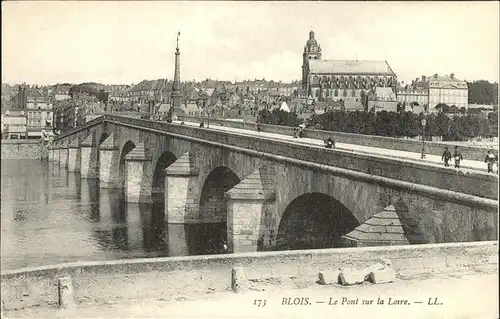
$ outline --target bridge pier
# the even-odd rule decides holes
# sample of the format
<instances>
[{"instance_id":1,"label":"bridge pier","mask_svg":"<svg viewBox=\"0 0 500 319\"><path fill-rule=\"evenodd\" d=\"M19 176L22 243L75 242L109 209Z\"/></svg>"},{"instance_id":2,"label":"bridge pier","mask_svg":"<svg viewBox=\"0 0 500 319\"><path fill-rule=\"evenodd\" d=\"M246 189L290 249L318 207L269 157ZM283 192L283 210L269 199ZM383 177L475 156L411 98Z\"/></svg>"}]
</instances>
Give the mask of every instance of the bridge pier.
<instances>
[{"instance_id":1,"label":"bridge pier","mask_svg":"<svg viewBox=\"0 0 500 319\"><path fill-rule=\"evenodd\" d=\"M97 147L94 146L93 141L93 134L90 134L87 138L80 143L81 165L80 171L81 175L81 178L86 178L91 179L99 177L98 172L98 158Z\"/></svg>"},{"instance_id":2,"label":"bridge pier","mask_svg":"<svg viewBox=\"0 0 500 319\"><path fill-rule=\"evenodd\" d=\"M121 186L119 172L120 159L120 155L119 146L115 142L114 134L113 133L108 137L104 141L99 147L99 170L100 188L116 188Z\"/></svg>"},{"instance_id":3,"label":"bridge pier","mask_svg":"<svg viewBox=\"0 0 500 319\"><path fill-rule=\"evenodd\" d=\"M66 147L64 147L60 149L60 162L62 167L68 167L68 148Z\"/></svg>"},{"instance_id":4,"label":"bridge pier","mask_svg":"<svg viewBox=\"0 0 500 319\"><path fill-rule=\"evenodd\" d=\"M166 220L169 224L178 223L193 223L200 222L199 213L198 195L199 193L198 168L192 165L189 152L186 153L165 169L165 210Z\"/></svg>"},{"instance_id":5,"label":"bridge pier","mask_svg":"<svg viewBox=\"0 0 500 319\"><path fill-rule=\"evenodd\" d=\"M144 144L141 143L125 156L126 173L125 178L125 191L126 201L130 203L152 203L151 192L152 187L151 184L152 177L151 175L153 170L151 168L152 163L150 155L145 152Z\"/></svg>"},{"instance_id":6,"label":"bridge pier","mask_svg":"<svg viewBox=\"0 0 500 319\"><path fill-rule=\"evenodd\" d=\"M235 253L248 252L254 252L258 251L259 239L264 238L263 218L265 215L266 206L275 201L275 193L272 183L272 177L269 175L270 171L265 167L257 169L240 183L224 194L228 201L227 206L227 243L229 252Z\"/></svg>"},{"instance_id":7,"label":"bridge pier","mask_svg":"<svg viewBox=\"0 0 500 319\"><path fill-rule=\"evenodd\" d=\"M54 162L55 162L59 159L55 157L57 156L55 155L57 155L58 158L58 149L57 151L54 147L56 146L52 146L51 153L51 161Z\"/></svg>"},{"instance_id":8,"label":"bridge pier","mask_svg":"<svg viewBox=\"0 0 500 319\"><path fill-rule=\"evenodd\" d=\"M59 148L61 146L55 146L58 148L54 149L54 162L58 164L62 161L60 161L59 153L60 155Z\"/></svg>"},{"instance_id":9,"label":"bridge pier","mask_svg":"<svg viewBox=\"0 0 500 319\"><path fill-rule=\"evenodd\" d=\"M78 142L75 138L68 146L68 171L73 172L79 172L80 170L80 162L78 157L79 153L78 155L79 149Z\"/></svg>"}]
</instances>

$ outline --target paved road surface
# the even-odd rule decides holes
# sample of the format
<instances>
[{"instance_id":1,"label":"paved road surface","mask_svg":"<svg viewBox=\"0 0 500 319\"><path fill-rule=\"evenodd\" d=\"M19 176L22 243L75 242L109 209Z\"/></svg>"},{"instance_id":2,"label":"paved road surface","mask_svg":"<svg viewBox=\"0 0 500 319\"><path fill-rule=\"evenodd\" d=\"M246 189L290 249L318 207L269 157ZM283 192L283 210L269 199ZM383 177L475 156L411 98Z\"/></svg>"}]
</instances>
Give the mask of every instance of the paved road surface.
<instances>
[{"instance_id":1,"label":"paved road surface","mask_svg":"<svg viewBox=\"0 0 500 319\"><path fill-rule=\"evenodd\" d=\"M432 155L428 154L425 159L421 159L421 154L419 153L371 147L361 145L338 143L336 143L336 148L357 153L365 153L385 158L400 159L405 161L423 164L436 167L444 167L444 163L441 161L441 157L437 155ZM251 130L215 125L210 124L210 129L232 132L233 133L257 136L262 136L268 138L277 139L293 143L302 144L310 146L324 147L324 143L322 140L307 138L294 138L290 136L280 134L264 132L259 132ZM487 172L486 163L478 161L475 161L464 159L461 164L461 169L464 173L468 171L476 171ZM199 127L199 123L189 122L185 122L186 125ZM454 169L452 161L449 169ZM174 123L180 124L180 121L174 121ZM497 166L495 166L495 171L497 170Z\"/></svg>"},{"instance_id":2,"label":"paved road surface","mask_svg":"<svg viewBox=\"0 0 500 319\"><path fill-rule=\"evenodd\" d=\"M6 312L7 317L30 318L148 318L344 318L382 318L386 319L399 318L409 319L418 318L424 319L443 318L457 319L461 318L488 319L498 318L498 274L494 270L486 273L475 273L440 275L435 275L431 278L423 278L378 285L368 284L350 287L330 286L315 286L303 289L273 289L263 292L250 292L246 294L236 294L229 292L211 294L204 299L188 300L181 294L174 300L166 301L156 300L119 304L96 305L70 310L62 310L35 308ZM283 298L309 298L309 305L282 305ZM359 301L357 305L329 305L330 298L342 302L342 298ZM393 304L395 300L408 300L408 305L387 304L390 297ZM266 306L262 308L254 306L254 300L266 300ZM363 300L373 300L372 305L363 305ZM377 304L379 298L384 300L384 305ZM429 297L433 304L429 306ZM321 300L325 303L316 303Z\"/></svg>"}]
</instances>

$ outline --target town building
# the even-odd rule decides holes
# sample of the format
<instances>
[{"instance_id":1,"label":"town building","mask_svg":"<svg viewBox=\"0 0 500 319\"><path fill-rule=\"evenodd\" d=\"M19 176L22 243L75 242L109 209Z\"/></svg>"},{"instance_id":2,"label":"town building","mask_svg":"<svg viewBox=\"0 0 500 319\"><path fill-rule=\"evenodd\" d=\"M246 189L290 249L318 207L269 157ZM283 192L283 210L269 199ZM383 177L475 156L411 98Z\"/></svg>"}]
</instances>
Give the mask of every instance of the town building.
<instances>
[{"instance_id":1,"label":"town building","mask_svg":"<svg viewBox=\"0 0 500 319\"><path fill-rule=\"evenodd\" d=\"M316 101L323 102L327 99L346 101L346 104L352 105L353 110L359 108L365 95L371 94L371 100L377 101L377 105L397 104L396 95L396 89L397 77L387 61L338 60L326 60L322 59L322 50L316 39L312 30L304 48L302 70L302 91L305 96L311 97Z\"/></svg>"},{"instance_id":2,"label":"town building","mask_svg":"<svg viewBox=\"0 0 500 319\"><path fill-rule=\"evenodd\" d=\"M3 115L2 122L2 139L26 139L27 135L26 118L25 111L17 109L18 110L9 110L5 111L5 115Z\"/></svg>"},{"instance_id":3,"label":"town building","mask_svg":"<svg viewBox=\"0 0 500 319\"><path fill-rule=\"evenodd\" d=\"M71 85L59 85L59 84L55 86L52 93L54 100L58 101L70 99L71 98L70 93L70 91Z\"/></svg>"},{"instance_id":4,"label":"town building","mask_svg":"<svg viewBox=\"0 0 500 319\"><path fill-rule=\"evenodd\" d=\"M436 105L443 103L451 106L455 106L459 109L463 107L467 110L468 108L468 87L466 82L456 78L454 74L441 76L436 74L428 78L429 98L429 110L432 112L438 112Z\"/></svg>"},{"instance_id":5,"label":"town building","mask_svg":"<svg viewBox=\"0 0 500 319\"><path fill-rule=\"evenodd\" d=\"M150 101L160 102L168 100L168 90L167 88L168 84L167 79L158 79L156 80L144 80L137 84L126 90L127 94L127 99L124 98L118 99L117 94L113 94L113 98L112 99L116 100L146 103Z\"/></svg>"},{"instance_id":6,"label":"town building","mask_svg":"<svg viewBox=\"0 0 500 319\"><path fill-rule=\"evenodd\" d=\"M438 112L441 110L435 107L439 104L445 104L449 106L454 106L460 109L464 107L467 111L468 107L468 88L467 83L456 78L454 74L442 76L435 74L432 76L423 76L412 81L411 84L404 84L398 85L397 92L397 100L405 106L405 110L415 112L429 112Z\"/></svg>"},{"instance_id":7,"label":"town building","mask_svg":"<svg viewBox=\"0 0 500 319\"><path fill-rule=\"evenodd\" d=\"M53 113L52 105L47 88L31 87L24 85L19 88L17 102L18 100L18 107L23 110L26 118L26 128L27 132L26 137L29 139L38 139L45 135L45 131L52 131Z\"/></svg>"}]
</instances>

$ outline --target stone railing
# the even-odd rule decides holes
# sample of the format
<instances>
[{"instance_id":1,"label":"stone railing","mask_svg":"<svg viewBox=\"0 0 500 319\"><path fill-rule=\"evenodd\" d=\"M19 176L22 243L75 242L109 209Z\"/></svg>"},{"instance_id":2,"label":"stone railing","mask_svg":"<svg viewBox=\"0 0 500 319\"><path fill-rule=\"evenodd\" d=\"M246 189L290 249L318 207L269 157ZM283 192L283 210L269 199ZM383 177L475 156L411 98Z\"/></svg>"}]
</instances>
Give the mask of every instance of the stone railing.
<instances>
[{"instance_id":1,"label":"stone railing","mask_svg":"<svg viewBox=\"0 0 500 319\"><path fill-rule=\"evenodd\" d=\"M304 129L305 138L310 138L324 140L331 136L339 143L361 145L369 147L389 149L418 153L421 153L422 142L420 141L378 136L347 133L312 129ZM473 146L460 146L460 149L465 159L483 162L489 148ZM210 118L208 122L218 125L243 129L256 130L256 123L252 122L240 122L217 118ZM446 145L452 152L456 144L443 142L435 142L425 141L425 150L427 154L437 155L441 156ZM293 127L261 124L262 131L272 133L287 135L293 134ZM207 123L207 117L187 116L184 115L177 118L181 121L185 121L198 123L203 120Z\"/></svg>"},{"instance_id":2,"label":"stone railing","mask_svg":"<svg viewBox=\"0 0 500 319\"><path fill-rule=\"evenodd\" d=\"M289 278L294 277L313 283L317 280L318 272L346 267L364 268L384 258L390 260L393 268L399 276L404 277L426 273L455 272L461 268L480 267L494 268L497 264L498 241L494 242L482 242L351 248L247 253L241 254L159 258L61 264L52 266L23 269L3 272L1 276L1 291L2 305L6 310L37 306L46 307L68 306L75 302L80 306L146 299L173 299L182 294L204 294L231 290L232 286L233 268L242 269L244 274L239 280L246 282L271 278Z\"/></svg>"}]
</instances>

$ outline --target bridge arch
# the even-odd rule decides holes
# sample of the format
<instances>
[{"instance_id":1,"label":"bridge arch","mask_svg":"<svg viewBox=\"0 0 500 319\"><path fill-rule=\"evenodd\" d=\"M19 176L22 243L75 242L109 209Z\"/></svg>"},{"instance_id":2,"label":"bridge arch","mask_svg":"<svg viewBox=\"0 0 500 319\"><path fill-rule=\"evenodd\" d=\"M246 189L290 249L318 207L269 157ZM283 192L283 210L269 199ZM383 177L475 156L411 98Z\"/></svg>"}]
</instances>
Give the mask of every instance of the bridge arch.
<instances>
[{"instance_id":1,"label":"bridge arch","mask_svg":"<svg viewBox=\"0 0 500 319\"><path fill-rule=\"evenodd\" d=\"M101 162L99 148L102 143L108 138L110 134L104 131L99 135L99 139L97 141L97 168L99 171L101 164Z\"/></svg>"},{"instance_id":2,"label":"bridge arch","mask_svg":"<svg viewBox=\"0 0 500 319\"><path fill-rule=\"evenodd\" d=\"M359 222L353 213L343 204L332 196L322 193L311 192L303 194L295 198L286 208L280 220L276 240L276 250L314 249L342 247L341 241L341 237L359 226Z\"/></svg>"},{"instance_id":3,"label":"bridge arch","mask_svg":"<svg viewBox=\"0 0 500 319\"><path fill-rule=\"evenodd\" d=\"M165 200L164 196L165 188L165 171L163 171L178 159L172 152L168 151L164 151L158 158L153 168L152 181L151 183L152 187L152 193L155 198L161 201Z\"/></svg>"},{"instance_id":4,"label":"bridge arch","mask_svg":"<svg viewBox=\"0 0 500 319\"><path fill-rule=\"evenodd\" d=\"M130 140L126 141L120 151L119 173L120 180L123 186L124 185L125 185L126 176L127 176L125 161L125 156L133 150L136 146L134 142Z\"/></svg>"},{"instance_id":5,"label":"bridge arch","mask_svg":"<svg viewBox=\"0 0 500 319\"><path fill-rule=\"evenodd\" d=\"M225 166L218 166L209 173L205 180L200 195L199 208L200 218L221 222L227 222L227 202L224 198L224 193L232 188L236 185L241 182L241 181L237 174L231 169Z\"/></svg>"},{"instance_id":6,"label":"bridge arch","mask_svg":"<svg viewBox=\"0 0 500 319\"><path fill-rule=\"evenodd\" d=\"M102 132L100 136L99 135L98 146L102 144L104 141L104 140L108 138L110 134L106 132Z\"/></svg>"}]
</instances>

